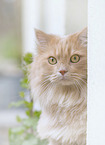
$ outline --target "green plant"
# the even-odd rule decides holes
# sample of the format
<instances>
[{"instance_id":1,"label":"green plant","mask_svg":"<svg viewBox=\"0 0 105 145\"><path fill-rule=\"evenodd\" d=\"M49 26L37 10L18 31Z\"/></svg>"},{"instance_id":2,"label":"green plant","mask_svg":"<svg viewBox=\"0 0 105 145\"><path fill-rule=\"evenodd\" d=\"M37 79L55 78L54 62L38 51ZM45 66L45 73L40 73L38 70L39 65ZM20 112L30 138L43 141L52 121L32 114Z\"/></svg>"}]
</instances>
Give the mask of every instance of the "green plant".
<instances>
[{"instance_id":1,"label":"green plant","mask_svg":"<svg viewBox=\"0 0 105 145\"><path fill-rule=\"evenodd\" d=\"M29 64L32 63L32 54L30 53L28 53L24 56L23 61L23 65L22 69L23 71L24 77L21 81L21 83L20 83L23 88L27 89L28 93L29 91L28 102L26 98L25 92L20 92L21 101L17 102L12 102L10 106L16 106L14 107L24 106L26 115L27 116L26 118L22 118L19 116L16 118L19 124L19 126L14 128L10 128L9 131L9 139L10 145L47 145L47 141L45 140L40 140L40 138L38 137L36 129L37 125L41 112L39 111L34 111L33 108L33 99L30 92L29 86L29 82L27 76L28 72Z\"/></svg>"}]
</instances>

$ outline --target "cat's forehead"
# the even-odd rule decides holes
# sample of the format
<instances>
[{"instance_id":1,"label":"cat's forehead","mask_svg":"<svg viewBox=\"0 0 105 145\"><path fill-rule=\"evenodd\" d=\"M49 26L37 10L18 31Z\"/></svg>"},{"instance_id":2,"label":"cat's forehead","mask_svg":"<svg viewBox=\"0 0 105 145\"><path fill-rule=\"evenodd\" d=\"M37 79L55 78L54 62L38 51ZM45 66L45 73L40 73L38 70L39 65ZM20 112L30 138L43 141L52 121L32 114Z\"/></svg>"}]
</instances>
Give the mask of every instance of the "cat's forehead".
<instances>
[{"instance_id":1,"label":"cat's forehead","mask_svg":"<svg viewBox=\"0 0 105 145\"><path fill-rule=\"evenodd\" d=\"M59 58L62 57L67 57L71 55L77 51L78 51L78 42L77 44L76 40L72 39L72 37L68 39L69 38L64 37L64 38L59 39L55 44L53 48L54 50L55 55Z\"/></svg>"}]
</instances>

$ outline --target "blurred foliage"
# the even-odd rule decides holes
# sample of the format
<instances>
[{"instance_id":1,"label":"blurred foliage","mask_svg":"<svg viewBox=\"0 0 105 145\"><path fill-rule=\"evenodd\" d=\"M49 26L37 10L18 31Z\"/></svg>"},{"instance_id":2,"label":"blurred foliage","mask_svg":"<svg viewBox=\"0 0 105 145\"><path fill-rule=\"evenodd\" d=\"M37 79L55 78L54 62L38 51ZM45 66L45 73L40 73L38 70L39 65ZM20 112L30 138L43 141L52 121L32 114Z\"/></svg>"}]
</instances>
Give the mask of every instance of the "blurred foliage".
<instances>
[{"instance_id":1,"label":"blurred foliage","mask_svg":"<svg viewBox=\"0 0 105 145\"><path fill-rule=\"evenodd\" d=\"M12 35L8 35L6 36L1 38L0 41L0 57L4 58L5 59L13 59L19 62L20 64L21 60L21 46L20 42L16 36Z\"/></svg>"},{"instance_id":2,"label":"blurred foliage","mask_svg":"<svg viewBox=\"0 0 105 145\"><path fill-rule=\"evenodd\" d=\"M10 128L9 131L9 139L10 145L47 145L47 141L45 140L40 140L40 138L39 138L36 130L38 121L41 113L40 111L34 111L33 108L33 99L30 93L28 77L27 76L28 72L29 64L32 63L32 54L30 53L28 53L24 56L23 61L23 65L22 69L24 74L24 78L21 81L21 85L22 87L27 89L28 92L29 90L28 102L27 99L26 100L27 96L26 97L25 92L21 92L19 93L21 100L21 101L16 102L12 102L10 105L10 107L15 106L15 107L24 106L25 110L26 118L22 118L19 116L16 117L16 119L19 124L19 126L14 128Z\"/></svg>"}]
</instances>

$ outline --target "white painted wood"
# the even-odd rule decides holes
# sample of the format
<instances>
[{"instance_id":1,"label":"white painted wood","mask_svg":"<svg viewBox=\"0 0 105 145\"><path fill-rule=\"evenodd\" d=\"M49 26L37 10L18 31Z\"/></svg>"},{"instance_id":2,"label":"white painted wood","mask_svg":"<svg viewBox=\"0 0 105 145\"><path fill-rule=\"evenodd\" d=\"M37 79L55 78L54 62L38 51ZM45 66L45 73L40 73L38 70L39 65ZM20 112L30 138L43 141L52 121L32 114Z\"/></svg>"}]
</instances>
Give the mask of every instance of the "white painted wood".
<instances>
[{"instance_id":1,"label":"white painted wood","mask_svg":"<svg viewBox=\"0 0 105 145\"><path fill-rule=\"evenodd\" d=\"M99 0L101 1L95 0L88 0L88 23L89 27L88 42L88 113L87 132L87 145L105 145L105 0Z\"/></svg>"},{"instance_id":2,"label":"white painted wood","mask_svg":"<svg viewBox=\"0 0 105 145\"><path fill-rule=\"evenodd\" d=\"M66 30L66 34L73 33L80 31L86 27L87 26L88 16L88 0L66 0L66 5L65 12L66 10L65 14L66 13L65 17L66 15L66 22L65 26Z\"/></svg>"},{"instance_id":3,"label":"white painted wood","mask_svg":"<svg viewBox=\"0 0 105 145\"><path fill-rule=\"evenodd\" d=\"M22 41L23 53L32 52L36 51L35 50L35 39L34 28L38 28L38 27L40 23L40 18L39 20L40 14L40 1L38 0L22 0Z\"/></svg>"},{"instance_id":4,"label":"white painted wood","mask_svg":"<svg viewBox=\"0 0 105 145\"><path fill-rule=\"evenodd\" d=\"M45 6L44 10L45 26L45 30L46 32L60 35L64 35L65 31L65 8L66 10L65 2L67 1L63 0L44 0L44 8Z\"/></svg>"}]
</instances>

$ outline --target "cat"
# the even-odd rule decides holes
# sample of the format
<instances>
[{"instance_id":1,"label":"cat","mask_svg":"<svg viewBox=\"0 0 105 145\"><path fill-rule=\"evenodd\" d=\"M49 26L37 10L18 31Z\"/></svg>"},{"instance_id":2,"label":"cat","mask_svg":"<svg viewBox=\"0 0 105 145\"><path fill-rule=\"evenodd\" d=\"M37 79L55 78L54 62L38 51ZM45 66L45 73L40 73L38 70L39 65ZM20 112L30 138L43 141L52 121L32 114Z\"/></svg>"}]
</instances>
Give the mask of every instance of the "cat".
<instances>
[{"instance_id":1,"label":"cat","mask_svg":"<svg viewBox=\"0 0 105 145\"><path fill-rule=\"evenodd\" d=\"M49 139L49 145L86 145L86 134L87 112L87 28L86 28L80 32L62 37L50 34L47 34L39 30L35 30L36 37L37 41L37 55L35 56L31 65L29 77L31 92L35 100L38 99L40 103L42 111L38 125L37 130L39 135L41 139Z\"/></svg>"}]
</instances>

